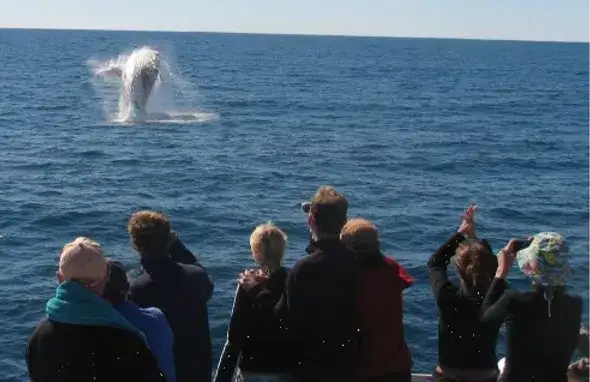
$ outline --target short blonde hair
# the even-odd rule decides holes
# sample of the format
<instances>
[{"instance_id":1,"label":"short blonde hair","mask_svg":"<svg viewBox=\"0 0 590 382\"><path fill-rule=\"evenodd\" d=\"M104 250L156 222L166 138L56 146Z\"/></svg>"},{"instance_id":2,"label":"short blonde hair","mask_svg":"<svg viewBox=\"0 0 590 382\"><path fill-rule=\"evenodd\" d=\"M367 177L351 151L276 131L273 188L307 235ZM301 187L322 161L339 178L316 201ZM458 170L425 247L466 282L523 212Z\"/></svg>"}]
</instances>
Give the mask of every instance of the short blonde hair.
<instances>
[{"instance_id":1,"label":"short blonde hair","mask_svg":"<svg viewBox=\"0 0 590 382\"><path fill-rule=\"evenodd\" d=\"M356 218L348 221L341 230L340 238L344 245L355 252L372 252L380 250L379 232L376 226L366 219Z\"/></svg>"},{"instance_id":2,"label":"short blonde hair","mask_svg":"<svg viewBox=\"0 0 590 382\"><path fill-rule=\"evenodd\" d=\"M253 231L250 237L250 245L253 258L258 263L269 268L274 269L279 267L282 261L287 244L287 235L279 228L272 223L268 222L257 226Z\"/></svg>"}]
</instances>

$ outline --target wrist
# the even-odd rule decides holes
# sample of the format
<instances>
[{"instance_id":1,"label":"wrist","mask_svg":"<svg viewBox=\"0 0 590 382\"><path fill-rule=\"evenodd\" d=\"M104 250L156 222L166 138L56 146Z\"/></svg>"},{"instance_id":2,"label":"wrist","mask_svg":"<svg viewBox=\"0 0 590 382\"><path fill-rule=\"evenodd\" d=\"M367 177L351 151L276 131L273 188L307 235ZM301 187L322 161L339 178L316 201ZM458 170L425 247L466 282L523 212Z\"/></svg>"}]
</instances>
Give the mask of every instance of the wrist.
<instances>
[{"instance_id":1,"label":"wrist","mask_svg":"<svg viewBox=\"0 0 590 382\"><path fill-rule=\"evenodd\" d=\"M494 277L495 278L500 279L505 279L508 273L508 269L501 267L502 268L498 268Z\"/></svg>"},{"instance_id":2,"label":"wrist","mask_svg":"<svg viewBox=\"0 0 590 382\"><path fill-rule=\"evenodd\" d=\"M461 238L465 239L469 239L475 237L475 235L471 235L461 230L458 230L457 232L461 237Z\"/></svg>"}]
</instances>

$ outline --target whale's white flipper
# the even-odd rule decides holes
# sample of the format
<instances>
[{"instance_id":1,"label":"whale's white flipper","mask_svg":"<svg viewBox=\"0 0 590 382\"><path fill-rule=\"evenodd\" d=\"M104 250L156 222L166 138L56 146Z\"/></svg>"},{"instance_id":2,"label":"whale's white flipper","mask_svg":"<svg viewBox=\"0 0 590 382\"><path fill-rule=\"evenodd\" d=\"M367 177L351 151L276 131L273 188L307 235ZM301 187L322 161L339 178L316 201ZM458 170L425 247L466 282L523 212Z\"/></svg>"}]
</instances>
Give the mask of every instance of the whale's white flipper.
<instances>
[{"instance_id":1,"label":"whale's white flipper","mask_svg":"<svg viewBox=\"0 0 590 382\"><path fill-rule=\"evenodd\" d=\"M97 71L97 75L108 77L121 77L122 75L122 70L118 67L110 67L110 68Z\"/></svg>"}]
</instances>

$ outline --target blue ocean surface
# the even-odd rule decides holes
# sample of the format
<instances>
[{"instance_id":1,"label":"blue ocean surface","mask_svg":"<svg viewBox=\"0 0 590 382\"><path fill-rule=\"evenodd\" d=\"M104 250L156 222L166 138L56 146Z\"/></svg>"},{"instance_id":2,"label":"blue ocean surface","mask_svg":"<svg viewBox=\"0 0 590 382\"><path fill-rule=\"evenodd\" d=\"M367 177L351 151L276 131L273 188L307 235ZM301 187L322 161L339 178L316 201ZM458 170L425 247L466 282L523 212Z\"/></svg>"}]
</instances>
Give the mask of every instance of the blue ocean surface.
<instances>
[{"instance_id":1,"label":"blue ocean surface","mask_svg":"<svg viewBox=\"0 0 590 382\"><path fill-rule=\"evenodd\" d=\"M561 231L569 241L574 269L570 290L583 296L588 310L589 192L588 98L589 44L447 40L134 32L0 30L0 375L2 381L27 381L25 354L26 340L44 314L44 305L56 290L55 274L60 246L82 234L101 242L108 253L131 268L138 267L138 257L130 247L125 225L131 212L148 207L168 213L177 232L208 269L216 287L208 308L216 362L224 340L238 273L251 265L248 237L257 224L273 220L289 234L287 265L303 256L308 234L306 219L299 207L322 184L333 184L350 199L350 215L372 219L380 229L385 252L400 260L417 281L404 295L406 333L418 371L427 372L437 363L436 307L427 282L426 261L435 248L456 229L462 209L471 201L479 204L479 231L498 251L509 238L527 236L541 230ZM146 44L161 51L169 65L170 82L154 94L150 107L171 117L150 122L122 123L117 121L118 84L95 76L92 69ZM514 288L528 288L516 266L511 273Z\"/></svg>"}]
</instances>

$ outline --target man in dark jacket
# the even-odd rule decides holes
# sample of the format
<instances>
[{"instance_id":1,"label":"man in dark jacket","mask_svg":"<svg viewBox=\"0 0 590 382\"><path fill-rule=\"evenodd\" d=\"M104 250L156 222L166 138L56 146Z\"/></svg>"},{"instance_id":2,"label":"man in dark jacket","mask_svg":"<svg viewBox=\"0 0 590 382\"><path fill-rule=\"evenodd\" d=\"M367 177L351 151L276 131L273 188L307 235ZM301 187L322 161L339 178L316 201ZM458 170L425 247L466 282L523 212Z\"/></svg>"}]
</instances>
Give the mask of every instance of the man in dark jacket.
<instances>
[{"instance_id":1,"label":"man in dark jacket","mask_svg":"<svg viewBox=\"0 0 590 382\"><path fill-rule=\"evenodd\" d=\"M125 382L135 380L139 381L162 382L167 381L159 369L156 359L150 350L143 334L127 322L102 296L108 277L107 263L99 244L86 238L81 237L66 245L62 251L57 276L59 284L55 297L51 298L46 305L47 318L43 319L34 332L28 343L26 359L31 382L77 382L84 381L109 382L114 381Z\"/></svg>"},{"instance_id":2,"label":"man in dark jacket","mask_svg":"<svg viewBox=\"0 0 590 382\"><path fill-rule=\"evenodd\" d=\"M163 312L174 334L174 352L177 382L193 382L210 381L212 377L212 355L207 304L213 293L213 285L206 271L197 261L194 255L185 247L171 230L169 221L164 215L151 211L141 211L132 215L127 226L133 246L141 256L141 272L131 283L129 299L141 307L157 307Z\"/></svg>"},{"instance_id":3,"label":"man in dark jacket","mask_svg":"<svg viewBox=\"0 0 590 382\"><path fill-rule=\"evenodd\" d=\"M358 381L361 357L360 328L357 312L357 299L360 274L356 257L339 240L340 231L347 221L348 200L331 186L321 186L306 209L308 213L308 222L312 236L312 242L306 249L308 255L296 262L288 277L285 291L276 308L279 315L285 320L294 341L294 353L301 367L296 376L298 380L307 382L324 381Z\"/></svg>"}]
</instances>

